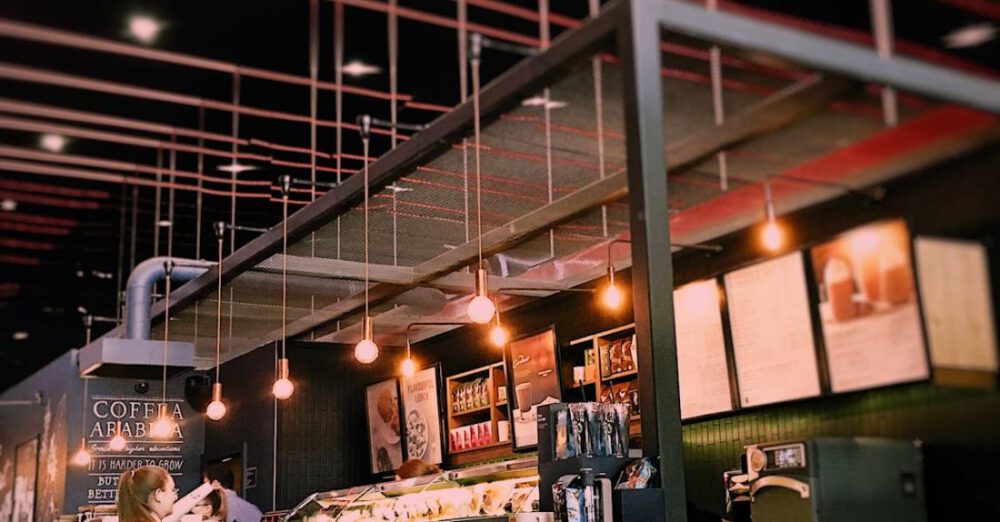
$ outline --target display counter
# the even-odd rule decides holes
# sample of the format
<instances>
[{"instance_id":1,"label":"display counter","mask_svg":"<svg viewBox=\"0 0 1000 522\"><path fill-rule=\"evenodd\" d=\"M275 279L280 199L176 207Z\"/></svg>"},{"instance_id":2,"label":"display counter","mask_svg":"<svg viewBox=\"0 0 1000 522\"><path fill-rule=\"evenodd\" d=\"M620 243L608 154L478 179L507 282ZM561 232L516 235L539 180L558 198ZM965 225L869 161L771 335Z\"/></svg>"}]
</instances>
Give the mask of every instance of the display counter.
<instances>
[{"instance_id":1,"label":"display counter","mask_svg":"<svg viewBox=\"0 0 1000 522\"><path fill-rule=\"evenodd\" d=\"M452 470L439 474L314 493L305 499L285 516L282 520L311 522L438 521L470 518L507 517L517 513L536 510L538 495L538 477L537 458L531 457Z\"/></svg>"}]
</instances>

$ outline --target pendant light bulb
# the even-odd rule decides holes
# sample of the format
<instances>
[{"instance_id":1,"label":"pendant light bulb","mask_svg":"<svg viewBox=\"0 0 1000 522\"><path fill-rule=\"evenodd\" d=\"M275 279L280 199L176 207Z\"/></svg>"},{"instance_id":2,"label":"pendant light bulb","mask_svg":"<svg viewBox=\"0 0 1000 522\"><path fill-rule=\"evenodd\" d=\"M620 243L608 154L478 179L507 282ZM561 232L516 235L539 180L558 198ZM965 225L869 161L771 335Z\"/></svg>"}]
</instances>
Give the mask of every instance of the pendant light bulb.
<instances>
[{"instance_id":1,"label":"pendant light bulb","mask_svg":"<svg viewBox=\"0 0 1000 522\"><path fill-rule=\"evenodd\" d=\"M469 319L474 322L480 324L486 324L491 320L496 312L496 307L493 301L487 295L487 274L485 269L479 268L476 273L476 295L469 303L467 311Z\"/></svg>"},{"instance_id":2,"label":"pendant light bulb","mask_svg":"<svg viewBox=\"0 0 1000 522\"><path fill-rule=\"evenodd\" d=\"M760 239L762 246L767 250L773 252L780 250L784 245L784 231L781 226L777 223L776 216L770 183L765 180L764 188L766 224L761 228Z\"/></svg>"},{"instance_id":3,"label":"pendant light bulb","mask_svg":"<svg viewBox=\"0 0 1000 522\"><path fill-rule=\"evenodd\" d=\"M401 363L401 372L404 376L409 377L413 376L416 371L416 365L412 358L408 357Z\"/></svg>"},{"instance_id":4,"label":"pendant light bulb","mask_svg":"<svg viewBox=\"0 0 1000 522\"><path fill-rule=\"evenodd\" d=\"M506 330L498 323L491 328L489 335L491 342L497 347L501 347L505 346L508 340L508 334Z\"/></svg>"},{"instance_id":5,"label":"pendant light bulb","mask_svg":"<svg viewBox=\"0 0 1000 522\"><path fill-rule=\"evenodd\" d=\"M227 407L222 401L222 384L218 382L213 384L212 393L212 400L209 404L206 410L206 415L213 420L220 420L227 414Z\"/></svg>"},{"instance_id":6,"label":"pendant light bulb","mask_svg":"<svg viewBox=\"0 0 1000 522\"><path fill-rule=\"evenodd\" d=\"M363 331L363 339L355 345L354 355L357 361L363 364L369 364L373 362L377 359L379 353L379 349L373 338L373 324L371 316L365 316L362 323Z\"/></svg>"},{"instance_id":7,"label":"pendant light bulb","mask_svg":"<svg viewBox=\"0 0 1000 522\"><path fill-rule=\"evenodd\" d=\"M620 308L623 300L623 296L621 291L615 283L614 272L614 268L609 265L608 270L608 283L602 294L602 299L605 307L611 310L616 310Z\"/></svg>"},{"instance_id":8,"label":"pendant light bulb","mask_svg":"<svg viewBox=\"0 0 1000 522\"><path fill-rule=\"evenodd\" d=\"M80 448L78 452L74 455L73 460L74 464L81 467L90 465L91 460L91 456L86 446L86 439L82 437Z\"/></svg>"},{"instance_id":9,"label":"pendant light bulb","mask_svg":"<svg viewBox=\"0 0 1000 522\"><path fill-rule=\"evenodd\" d=\"M294 392L294 385L289 378L288 359L286 358L281 358L278 362L278 378L274 383L272 387L272 392L277 399L282 400L288 399Z\"/></svg>"},{"instance_id":10,"label":"pendant light bulb","mask_svg":"<svg viewBox=\"0 0 1000 522\"><path fill-rule=\"evenodd\" d=\"M161 404L158 419L151 425L150 432L154 437L162 439L168 438L174 432L175 424L169 417L166 404Z\"/></svg>"},{"instance_id":11,"label":"pendant light bulb","mask_svg":"<svg viewBox=\"0 0 1000 522\"><path fill-rule=\"evenodd\" d=\"M116 451L121 451L126 448L127 442L121 432L121 423L122 422L118 421L115 434L109 442L109 449Z\"/></svg>"}]
</instances>

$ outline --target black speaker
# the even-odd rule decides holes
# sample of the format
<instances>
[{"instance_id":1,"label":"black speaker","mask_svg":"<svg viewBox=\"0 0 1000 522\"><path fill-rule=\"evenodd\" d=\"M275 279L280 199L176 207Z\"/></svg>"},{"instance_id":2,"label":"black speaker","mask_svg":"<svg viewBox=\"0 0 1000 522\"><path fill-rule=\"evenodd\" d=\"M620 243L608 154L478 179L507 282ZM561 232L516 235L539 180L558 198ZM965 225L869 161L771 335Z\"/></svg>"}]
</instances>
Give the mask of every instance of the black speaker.
<instances>
[{"instance_id":1,"label":"black speaker","mask_svg":"<svg viewBox=\"0 0 1000 522\"><path fill-rule=\"evenodd\" d=\"M185 398L188 404L196 411L204 411L211 400L211 388L212 382L210 376L203 374L196 374L187 377L185 380Z\"/></svg>"}]
</instances>

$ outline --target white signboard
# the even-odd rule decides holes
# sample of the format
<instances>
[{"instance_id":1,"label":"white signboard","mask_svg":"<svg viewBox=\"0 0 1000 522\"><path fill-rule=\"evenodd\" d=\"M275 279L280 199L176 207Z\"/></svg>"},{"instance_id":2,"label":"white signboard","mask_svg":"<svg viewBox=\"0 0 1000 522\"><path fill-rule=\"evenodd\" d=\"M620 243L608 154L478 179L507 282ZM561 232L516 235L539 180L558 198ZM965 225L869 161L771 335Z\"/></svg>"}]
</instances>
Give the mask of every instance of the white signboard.
<instances>
[{"instance_id":1,"label":"white signboard","mask_svg":"<svg viewBox=\"0 0 1000 522\"><path fill-rule=\"evenodd\" d=\"M402 400L404 412L405 436L405 444L408 459L420 459L429 464L443 464L442 438L439 393L439 379L438 368L434 366L417 372L411 377L402 377Z\"/></svg>"},{"instance_id":2,"label":"white signboard","mask_svg":"<svg viewBox=\"0 0 1000 522\"><path fill-rule=\"evenodd\" d=\"M674 302L681 409L681 416L685 419L732 410L732 405L720 303L720 294L717 282L713 279L682 286L674 291Z\"/></svg>"},{"instance_id":3,"label":"white signboard","mask_svg":"<svg viewBox=\"0 0 1000 522\"><path fill-rule=\"evenodd\" d=\"M741 405L747 407L816 396L821 393L814 345L805 275L801 253L797 252L726 274L724 279L727 295Z\"/></svg>"}]
</instances>

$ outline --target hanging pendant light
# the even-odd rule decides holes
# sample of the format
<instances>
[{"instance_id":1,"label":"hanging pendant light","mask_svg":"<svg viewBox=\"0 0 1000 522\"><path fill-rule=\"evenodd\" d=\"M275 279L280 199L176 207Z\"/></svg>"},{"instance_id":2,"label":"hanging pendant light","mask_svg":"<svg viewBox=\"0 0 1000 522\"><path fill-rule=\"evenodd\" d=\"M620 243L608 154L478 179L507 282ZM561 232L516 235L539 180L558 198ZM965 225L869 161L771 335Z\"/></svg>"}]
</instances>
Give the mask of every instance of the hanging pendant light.
<instances>
[{"instance_id":1,"label":"hanging pendant light","mask_svg":"<svg viewBox=\"0 0 1000 522\"><path fill-rule=\"evenodd\" d=\"M221 342L222 324L222 292L223 246L226 225L222 220L214 223L214 230L218 245L218 262L217 266L218 274L217 297L217 320L215 380L212 387L212 399L206 410L206 415L213 420L221 420L225 415L227 410L226 406L222 401L222 385L220 381Z\"/></svg>"},{"instance_id":2,"label":"hanging pendant light","mask_svg":"<svg viewBox=\"0 0 1000 522\"><path fill-rule=\"evenodd\" d=\"M482 241L482 215L480 143L481 139L479 95L480 91L480 67L482 47L482 37L478 34L472 34L470 38L470 62L472 73L472 84L473 93L475 164L477 215L478 262L475 283L475 295L468 305L467 313L470 320L479 324L488 324L493 317L496 310L495 304L488 296L487 272L484 268Z\"/></svg>"},{"instance_id":3,"label":"hanging pendant light","mask_svg":"<svg viewBox=\"0 0 1000 522\"><path fill-rule=\"evenodd\" d=\"M286 350L287 337L287 228L289 195L291 186L291 176L283 175L280 179L283 209L283 221L282 282L281 357L278 361L278 373L277 378L272 387L272 392L277 399L282 400L288 399L294 393L294 385L289 376L289 363Z\"/></svg>"},{"instance_id":4,"label":"hanging pendant light","mask_svg":"<svg viewBox=\"0 0 1000 522\"><path fill-rule=\"evenodd\" d=\"M374 329L372 319L369 313L369 221L368 211L369 191L369 167L368 163L370 130L372 121L370 115L360 115L357 120L363 145L363 176L364 192L363 196L364 232L364 284L365 302L364 315L362 321L362 338L355 347L354 355L358 362L369 364L376 360L380 351L374 340Z\"/></svg>"},{"instance_id":5,"label":"hanging pendant light","mask_svg":"<svg viewBox=\"0 0 1000 522\"><path fill-rule=\"evenodd\" d=\"M87 448L86 433L86 421L87 403L89 379L84 377L84 383L83 398L81 439L80 448L73 458L73 463L78 466L82 467L90 465L91 460L91 455ZM90 339L88 327L87 344L89 345Z\"/></svg>"},{"instance_id":6,"label":"hanging pendant light","mask_svg":"<svg viewBox=\"0 0 1000 522\"><path fill-rule=\"evenodd\" d=\"M622 240L613 240L608 243L607 270L607 277L608 281L601 294L602 301L605 307L610 310L618 310L622 304L623 296L621 289L616 285L615 278L615 269L613 263L612 248L613 244Z\"/></svg>"},{"instance_id":7,"label":"hanging pendant light","mask_svg":"<svg viewBox=\"0 0 1000 522\"><path fill-rule=\"evenodd\" d=\"M411 345L409 340L407 337L406 344L406 357L402 363L400 368L403 376L410 377L414 375L416 371L416 365L413 360L411 356Z\"/></svg>"},{"instance_id":8,"label":"hanging pendant light","mask_svg":"<svg viewBox=\"0 0 1000 522\"><path fill-rule=\"evenodd\" d=\"M127 445L127 441L122 434L122 430L121 421L117 421L115 435L110 439L109 444L109 449L116 451L121 451L125 449Z\"/></svg>"},{"instance_id":9,"label":"hanging pendant light","mask_svg":"<svg viewBox=\"0 0 1000 522\"><path fill-rule=\"evenodd\" d=\"M780 224L777 222L769 179L764 184L765 206L766 222L761 231L760 240L763 247L768 250L774 252L780 250L784 245L785 240L784 231Z\"/></svg>"},{"instance_id":10,"label":"hanging pendant light","mask_svg":"<svg viewBox=\"0 0 1000 522\"><path fill-rule=\"evenodd\" d=\"M495 322L489 333L489 337L492 343L497 347L502 347L506 345L509 339L509 335L505 328L502 325L500 319L499 308L495 312Z\"/></svg>"},{"instance_id":11,"label":"hanging pendant light","mask_svg":"<svg viewBox=\"0 0 1000 522\"><path fill-rule=\"evenodd\" d=\"M161 402L159 406L158 418L150 428L150 432L154 437L164 439L169 437L174 432L175 424L169 414L166 401L168 348L169 344L170 306L173 262L168 260L164 263L165 275L165 298L164 321L164 335L162 352L163 356L162 365L162 387Z\"/></svg>"}]
</instances>

